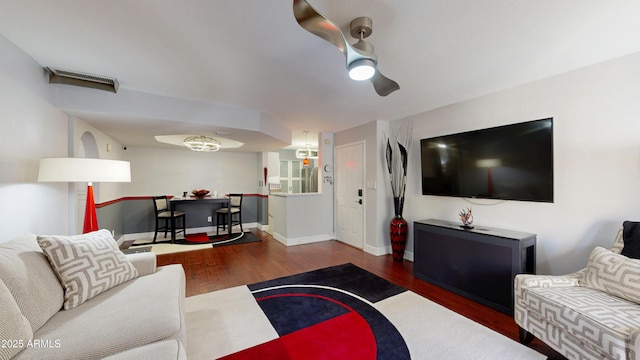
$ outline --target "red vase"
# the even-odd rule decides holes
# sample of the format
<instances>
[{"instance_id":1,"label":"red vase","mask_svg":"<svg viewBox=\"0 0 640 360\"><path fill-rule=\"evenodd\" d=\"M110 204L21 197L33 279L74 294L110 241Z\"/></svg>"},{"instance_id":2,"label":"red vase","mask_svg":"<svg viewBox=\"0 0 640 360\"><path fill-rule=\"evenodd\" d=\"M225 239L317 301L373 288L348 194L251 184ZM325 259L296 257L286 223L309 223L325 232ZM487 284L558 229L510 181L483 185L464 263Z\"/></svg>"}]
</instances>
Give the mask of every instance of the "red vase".
<instances>
[{"instance_id":1,"label":"red vase","mask_svg":"<svg viewBox=\"0 0 640 360\"><path fill-rule=\"evenodd\" d=\"M407 221L402 218L402 216L398 215L391 219L390 224L390 235L392 250L392 256L394 261L403 261L404 257L404 253L406 248L406 244L408 235L408 226Z\"/></svg>"}]
</instances>

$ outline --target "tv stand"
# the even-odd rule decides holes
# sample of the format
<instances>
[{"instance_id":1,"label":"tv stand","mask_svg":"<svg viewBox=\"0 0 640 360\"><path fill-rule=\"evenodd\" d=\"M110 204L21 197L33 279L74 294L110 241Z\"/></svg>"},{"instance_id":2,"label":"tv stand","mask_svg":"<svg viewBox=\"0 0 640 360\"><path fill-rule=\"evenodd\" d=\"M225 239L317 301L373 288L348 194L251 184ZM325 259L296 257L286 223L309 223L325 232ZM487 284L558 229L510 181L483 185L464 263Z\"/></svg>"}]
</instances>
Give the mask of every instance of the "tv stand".
<instances>
[{"instance_id":1,"label":"tv stand","mask_svg":"<svg viewBox=\"0 0 640 360\"><path fill-rule=\"evenodd\" d=\"M520 273L535 273L536 260L535 255L536 235L533 234L480 226L476 226L472 229L464 229L457 223L432 219L414 222L414 276L507 314L513 315L514 276Z\"/></svg>"}]
</instances>

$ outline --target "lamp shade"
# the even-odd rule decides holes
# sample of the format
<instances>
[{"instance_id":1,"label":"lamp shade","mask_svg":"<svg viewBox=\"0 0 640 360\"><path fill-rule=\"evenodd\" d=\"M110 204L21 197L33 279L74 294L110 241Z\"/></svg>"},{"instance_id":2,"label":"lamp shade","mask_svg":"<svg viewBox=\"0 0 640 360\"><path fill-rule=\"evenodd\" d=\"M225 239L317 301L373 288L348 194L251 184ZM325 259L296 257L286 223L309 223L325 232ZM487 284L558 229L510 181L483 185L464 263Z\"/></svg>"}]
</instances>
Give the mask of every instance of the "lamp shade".
<instances>
[{"instance_id":1,"label":"lamp shade","mask_svg":"<svg viewBox=\"0 0 640 360\"><path fill-rule=\"evenodd\" d=\"M131 182L130 163L126 161L88 158L42 158L40 162L38 178L38 182Z\"/></svg>"}]
</instances>

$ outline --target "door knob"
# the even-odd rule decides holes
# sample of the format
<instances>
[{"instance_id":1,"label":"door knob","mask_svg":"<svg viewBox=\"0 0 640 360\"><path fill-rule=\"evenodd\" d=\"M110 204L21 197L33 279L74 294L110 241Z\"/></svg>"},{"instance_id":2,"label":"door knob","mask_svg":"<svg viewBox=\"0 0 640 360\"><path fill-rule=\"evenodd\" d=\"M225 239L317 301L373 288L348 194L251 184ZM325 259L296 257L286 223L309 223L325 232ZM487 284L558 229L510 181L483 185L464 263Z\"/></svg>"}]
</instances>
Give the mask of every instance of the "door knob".
<instances>
[{"instance_id":1,"label":"door knob","mask_svg":"<svg viewBox=\"0 0 640 360\"><path fill-rule=\"evenodd\" d=\"M361 198L360 200L359 198L358 203L361 204L363 203Z\"/></svg>"}]
</instances>

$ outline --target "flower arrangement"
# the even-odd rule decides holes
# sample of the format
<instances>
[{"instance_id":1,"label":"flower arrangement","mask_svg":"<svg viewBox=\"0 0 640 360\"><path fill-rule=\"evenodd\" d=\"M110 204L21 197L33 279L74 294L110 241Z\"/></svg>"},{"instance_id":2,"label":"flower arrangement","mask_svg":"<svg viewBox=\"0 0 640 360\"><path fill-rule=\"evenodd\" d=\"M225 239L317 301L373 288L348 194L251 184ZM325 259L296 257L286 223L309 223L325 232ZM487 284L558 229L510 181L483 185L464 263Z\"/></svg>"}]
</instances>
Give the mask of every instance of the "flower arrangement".
<instances>
[{"instance_id":1,"label":"flower arrangement","mask_svg":"<svg viewBox=\"0 0 640 360\"><path fill-rule=\"evenodd\" d=\"M473 217L471 208L467 208L466 210L462 209L459 214L460 220L463 224L464 227L468 227L470 228L473 222Z\"/></svg>"},{"instance_id":2,"label":"flower arrangement","mask_svg":"<svg viewBox=\"0 0 640 360\"><path fill-rule=\"evenodd\" d=\"M197 198L201 199L205 197L211 191L204 189L196 190L195 188L193 191L192 189L192 194Z\"/></svg>"},{"instance_id":3,"label":"flower arrangement","mask_svg":"<svg viewBox=\"0 0 640 360\"><path fill-rule=\"evenodd\" d=\"M410 145L412 137L412 122L406 122L400 127L393 130L390 138L387 138L386 153L386 159L392 191L394 202L394 211L396 216L402 216L404 204L406 185L407 168L408 164L408 149Z\"/></svg>"}]
</instances>

